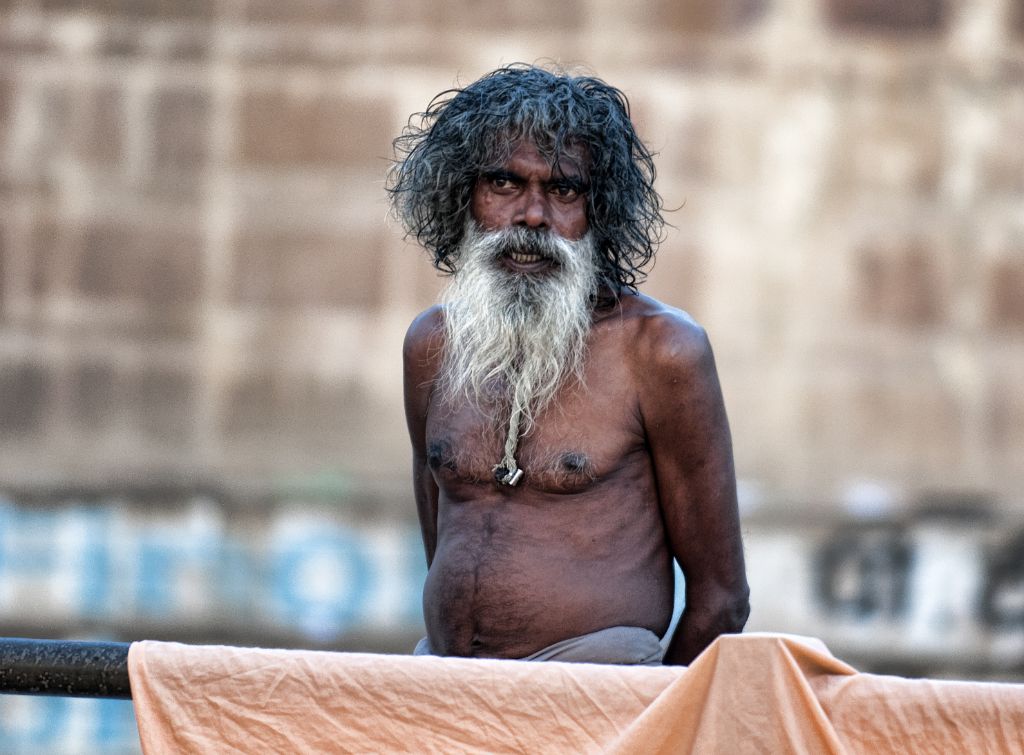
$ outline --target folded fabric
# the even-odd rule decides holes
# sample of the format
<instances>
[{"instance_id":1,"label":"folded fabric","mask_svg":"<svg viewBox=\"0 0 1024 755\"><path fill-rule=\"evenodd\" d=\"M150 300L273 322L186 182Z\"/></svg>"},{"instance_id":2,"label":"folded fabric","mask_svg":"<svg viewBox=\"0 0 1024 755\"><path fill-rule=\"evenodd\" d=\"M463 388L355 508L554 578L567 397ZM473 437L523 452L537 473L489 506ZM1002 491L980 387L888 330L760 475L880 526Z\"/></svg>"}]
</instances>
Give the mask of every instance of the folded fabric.
<instances>
[{"instance_id":1,"label":"folded fabric","mask_svg":"<svg viewBox=\"0 0 1024 755\"><path fill-rule=\"evenodd\" d=\"M723 635L689 667L641 667L272 650L150 642L135 643L129 651L129 672L143 752L147 755L170 753L401 753L735 753L1024 752L1024 685L927 681L861 674L835 658L816 640L783 635Z\"/></svg>"}]
</instances>

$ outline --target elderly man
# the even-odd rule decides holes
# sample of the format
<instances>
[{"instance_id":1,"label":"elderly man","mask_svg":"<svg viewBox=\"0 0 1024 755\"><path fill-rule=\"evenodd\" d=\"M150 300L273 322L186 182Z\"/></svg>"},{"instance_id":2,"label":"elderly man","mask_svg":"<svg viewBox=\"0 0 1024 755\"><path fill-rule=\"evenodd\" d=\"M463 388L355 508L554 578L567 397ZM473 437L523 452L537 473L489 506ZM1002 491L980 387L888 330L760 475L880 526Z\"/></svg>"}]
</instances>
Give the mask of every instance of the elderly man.
<instances>
[{"instance_id":1,"label":"elderly man","mask_svg":"<svg viewBox=\"0 0 1024 755\"><path fill-rule=\"evenodd\" d=\"M451 656L687 665L720 633L740 632L749 613L729 430L711 349L704 330L685 313L638 293L637 288L664 226L652 157L633 130L624 94L599 80L519 64L493 72L463 89L444 92L395 141L397 158L388 181L392 202L407 230L432 254L435 267L452 275L442 303L420 314L408 331L404 349L405 410L412 443L414 491L429 569L423 599L427 635L415 652ZM675 558L685 576L685 608L666 652L658 641L671 624Z\"/></svg>"}]
</instances>

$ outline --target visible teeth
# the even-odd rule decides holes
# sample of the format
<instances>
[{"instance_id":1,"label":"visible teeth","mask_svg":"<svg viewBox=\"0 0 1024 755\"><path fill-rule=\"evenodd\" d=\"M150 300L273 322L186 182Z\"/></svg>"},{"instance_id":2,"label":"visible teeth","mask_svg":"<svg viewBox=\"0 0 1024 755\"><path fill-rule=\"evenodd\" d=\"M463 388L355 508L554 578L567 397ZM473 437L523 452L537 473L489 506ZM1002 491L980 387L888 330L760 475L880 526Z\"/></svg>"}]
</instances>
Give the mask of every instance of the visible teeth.
<instances>
[{"instance_id":1,"label":"visible teeth","mask_svg":"<svg viewBox=\"0 0 1024 755\"><path fill-rule=\"evenodd\" d=\"M509 252L509 256L516 262L522 264L529 264L539 262L544 258L540 255L534 254L526 254L515 252Z\"/></svg>"}]
</instances>

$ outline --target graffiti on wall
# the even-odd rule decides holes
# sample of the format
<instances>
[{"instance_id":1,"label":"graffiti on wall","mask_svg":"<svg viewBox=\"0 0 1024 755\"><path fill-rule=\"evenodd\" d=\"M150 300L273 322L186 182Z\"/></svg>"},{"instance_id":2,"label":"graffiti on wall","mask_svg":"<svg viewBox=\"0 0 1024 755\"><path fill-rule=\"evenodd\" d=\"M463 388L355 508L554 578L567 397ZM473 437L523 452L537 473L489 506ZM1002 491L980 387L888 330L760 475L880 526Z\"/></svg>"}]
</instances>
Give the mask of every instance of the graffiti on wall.
<instances>
[{"instance_id":1,"label":"graffiti on wall","mask_svg":"<svg viewBox=\"0 0 1024 755\"><path fill-rule=\"evenodd\" d=\"M113 626L140 621L147 624L164 621L173 626L241 626L291 631L320 643L333 640L354 627L405 628L420 621L420 589L426 572L418 533L405 524L374 523L354 526L315 509L283 509L250 531L234 531L216 504L201 501L174 514L137 513L115 503L31 509L0 502L0 608L6 621L27 625L40 624L72 626L84 620Z\"/></svg>"},{"instance_id":2,"label":"graffiti on wall","mask_svg":"<svg viewBox=\"0 0 1024 755\"><path fill-rule=\"evenodd\" d=\"M811 635L823 639L834 651L881 659L882 663L909 662L919 668L967 669L974 672L1011 674L1024 668L1024 531L969 520L913 519L906 521L842 522L829 527L799 529L773 525L753 528L745 535L754 610L748 628Z\"/></svg>"}]
</instances>

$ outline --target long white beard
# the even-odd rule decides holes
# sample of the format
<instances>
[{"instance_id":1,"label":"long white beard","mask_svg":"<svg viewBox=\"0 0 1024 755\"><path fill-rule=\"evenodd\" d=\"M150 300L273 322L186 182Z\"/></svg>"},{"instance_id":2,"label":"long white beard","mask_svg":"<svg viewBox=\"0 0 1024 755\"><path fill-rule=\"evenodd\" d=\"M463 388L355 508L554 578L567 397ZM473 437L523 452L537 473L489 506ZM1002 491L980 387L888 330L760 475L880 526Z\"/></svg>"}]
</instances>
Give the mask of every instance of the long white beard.
<instances>
[{"instance_id":1,"label":"long white beard","mask_svg":"<svg viewBox=\"0 0 1024 755\"><path fill-rule=\"evenodd\" d=\"M460 250L458 270L444 294L446 343L441 383L445 399L454 405L464 401L509 421L504 467L514 474L516 467L513 456L519 435L530 432L537 417L567 382L574 381L581 385L594 297L597 290L596 260L591 234L572 242L552 233L517 227L482 232L470 219ZM504 269L499 259L510 250L541 254L558 264L539 274L517 274Z\"/></svg>"}]
</instances>

